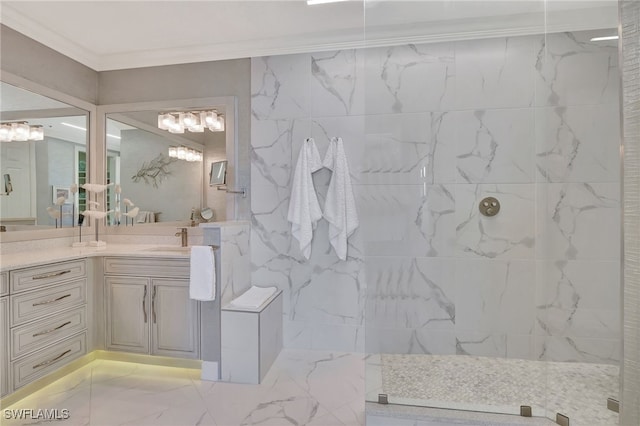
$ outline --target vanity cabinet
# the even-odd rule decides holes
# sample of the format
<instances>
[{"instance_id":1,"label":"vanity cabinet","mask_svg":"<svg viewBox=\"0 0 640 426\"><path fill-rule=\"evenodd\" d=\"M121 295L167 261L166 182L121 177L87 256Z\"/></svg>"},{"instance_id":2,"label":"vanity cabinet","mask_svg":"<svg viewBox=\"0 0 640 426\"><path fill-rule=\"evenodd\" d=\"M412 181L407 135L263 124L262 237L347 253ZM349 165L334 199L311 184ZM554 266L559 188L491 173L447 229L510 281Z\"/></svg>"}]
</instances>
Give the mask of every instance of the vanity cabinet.
<instances>
[{"instance_id":1,"label":"vanity cabinet","mask_svg":"<svg viewBox=\"0 0 640 426\"><path fill-rule=\"evenodd\" d=\"M199 302L189 299L189 259L126 258L106 257L105 262L106 343L107 350L133 352L182 358L199 358L200 335L199 324Z\"/></svg>"},{"instance_id":2,"label":"vanity cabinet","mask_svg":"<svg viewBox=\"0 0 640 426\"><path fill-rule=\"evenodd\" d=\"M3 295L0 299L0 340L3 344L0 348L0 398L9 392L8 367L8 313L9 313L8 306L8 297Z\"/></svg>"},{"instance_id":3,"label":"vanity cabinet","mask_svg":"<svg viewBox=\"0 0 640 426\"><path fill-rule=\"evenodd\" d=\"M0 317L2 321L2 342L3 371L2 378L3 392L14 391L31 382L45 376L74 360L86 354L87 306L87 281L85 260L74 260L9 271L8 279L9 295L2 297Z\"/></svg>"}]
</instances>

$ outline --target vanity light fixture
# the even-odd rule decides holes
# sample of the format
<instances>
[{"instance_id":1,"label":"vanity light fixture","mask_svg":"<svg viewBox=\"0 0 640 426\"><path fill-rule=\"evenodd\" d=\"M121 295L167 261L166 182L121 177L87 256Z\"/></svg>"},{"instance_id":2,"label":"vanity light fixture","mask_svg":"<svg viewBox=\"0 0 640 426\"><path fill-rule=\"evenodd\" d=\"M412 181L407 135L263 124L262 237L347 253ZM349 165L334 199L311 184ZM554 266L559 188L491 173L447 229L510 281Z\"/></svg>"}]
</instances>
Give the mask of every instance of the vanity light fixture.
<instances>
[{"instance_id":1,"label":"vanity light fixture","mask_svg":"<svg viewBox=\"0 0 640 426\"><path fill-rule=\"evenodd\" d=\"M27 122L13 122L9 123L4 123L0 124L0 142L25 141L40 141L44 139L44 134L43 127L39 125L30 126Z\"/></svg>"},{"instance_id":2,"label":"vanity light fixture","mask_svg":"<svg viewBox=\"0 0 640 426\"><path fill-rule=\"evenodd\" d=\"M610 36L594 37L589 40L592 41L603 41L614 40L618 40L620 36L616 35L612 35L614 36Z\"/></svg>"},{"instance_id":3,"label":"vanity light fixture","mask_svg":"<svg viewBox=\"0 0 640 426\"><path fill-rule=\"evenodd\" d=\"M194 162L198 161L199 162L203 160L203 156L202 152L189 148L182 146L177 147L173 146L169 148L169 157L187 161L190 162Z\"/></svg>"},{"instance_id":4,"label":"vanity light fixture","mask_svg":"<svg viewBox=\"0 0 640 426\"><path fill-rule=\"evenodd\" d=\"M167 112L160 113L158 116L158 128L174 133L182 134L185 131L201 133L206 128L213 132L224 131L225 126L224 121L224 116L219 114L213 109L208 111Z\"/></svg>"}]
</instances>

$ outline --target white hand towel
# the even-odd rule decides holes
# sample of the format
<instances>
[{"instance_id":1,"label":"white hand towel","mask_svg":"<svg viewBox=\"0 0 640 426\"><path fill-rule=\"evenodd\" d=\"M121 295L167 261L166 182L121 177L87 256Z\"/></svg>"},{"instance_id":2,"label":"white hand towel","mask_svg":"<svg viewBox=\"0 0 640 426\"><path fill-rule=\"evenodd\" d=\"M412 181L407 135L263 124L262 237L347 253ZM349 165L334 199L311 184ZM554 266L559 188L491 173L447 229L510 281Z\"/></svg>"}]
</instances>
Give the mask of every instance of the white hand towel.
<instances>
[{"instance_id":1,"label":"white hand towel","mask_svg":"<svg viewBox=\"0 0 640 426\"><path fill-rule=\"evenodd\" d=\"M240 296L235 299L231 301L230 305L240 308L250 308L255 309L259 307L268 299L277 292L277 287L261 287L253 286Z\"/></svg>"},{"instance_id":2,"label":"white hand towel","mask_svg":"<svg viewBox=\"0 0 640 426\"><path fill-rule=\"evenodd\" d=\"M340 260L346 260L347 254L347 240L359 225L348 163L341 138L332 138L323 162L323 166L333 171L330 182L325 203L324 216L329 223L329 240Z\"/></svg>"},{"instance_id":3,"label":"white hand towel","mask_svg":"<svg viewBox=\"0 0 640 426\"><path fill-rule=\"evenodd\" d=\"M216 279L215 262L213 248L209 246L194 246L191 248L190 271L190 298L196 300L207 301L211 301L215 299L216 287Z\"/></svg>"},{"instance_id":4,"label":"white hand towel","mask_svg":"<svg viewBox=\"0 0 640 426\"><path fill-rule=\"evenodd\" d=\"M319 205L316 192L313 184L312 173L322 168L321 160L315 142L312 138L307 138L303 144L302 148L299 155L294 175L287 219L292 225L292 234L299 242L300 250L306 259L310 258L313 233L317 223L322 217L322 212Z\"/></svg>"}]
</instances>

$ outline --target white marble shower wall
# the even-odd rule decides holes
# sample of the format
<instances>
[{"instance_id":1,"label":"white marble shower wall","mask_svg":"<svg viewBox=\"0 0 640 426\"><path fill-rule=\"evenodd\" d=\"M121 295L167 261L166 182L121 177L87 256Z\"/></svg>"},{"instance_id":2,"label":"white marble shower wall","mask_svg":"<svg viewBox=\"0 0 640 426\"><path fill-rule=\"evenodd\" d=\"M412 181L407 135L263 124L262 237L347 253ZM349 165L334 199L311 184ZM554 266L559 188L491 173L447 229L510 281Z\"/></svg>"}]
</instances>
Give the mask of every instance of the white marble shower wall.
<instances>
[{"instance_id":1,"label":"white marble shower wall","mask_svg":"<svg viewBox=\"0 0 640 426\"><path fill-rule=\"evenodd\" d=\"M285 346L294 347L394 353L470 354L558 360L615 361L619 339L619 142L617 48L589 42L589 34L559 34L541 35L252 58L252 140L251 144L252 222L251 249L253 285L276 285L285 292ZM286 220L292 175L303 138L314 137L323 156L331 136L342 136L349 159L361 225L352 239L346 263L338 260L328 242L326 221L321 221L315 233L311 260L303 260ZM477 205L484 196L498 197L503 207L499 215L488 219L479 214ZM321 170L313 177L322 206L327 189L329 173Z\"/></svg>"}]
</instances>

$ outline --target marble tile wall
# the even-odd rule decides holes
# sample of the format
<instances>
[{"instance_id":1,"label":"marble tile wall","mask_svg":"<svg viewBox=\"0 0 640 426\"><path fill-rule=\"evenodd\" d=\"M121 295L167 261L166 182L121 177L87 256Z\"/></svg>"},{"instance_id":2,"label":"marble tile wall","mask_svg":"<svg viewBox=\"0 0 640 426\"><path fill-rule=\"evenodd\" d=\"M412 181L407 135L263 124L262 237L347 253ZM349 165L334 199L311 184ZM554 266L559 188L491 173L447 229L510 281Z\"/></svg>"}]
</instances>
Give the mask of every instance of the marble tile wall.
<instances>
[{"instance_id":1,"label":"marble tile wall","mask_svg":"<svg viewBox=\"0 0 640 426\"><path fill-rule=\"evenodd\" d=\"M619 341L619 131L617 69L617 46L591 43L589 33L563 33L546 35L389 47L252 58L251 219L252 283L258 285L277 285L285 295L285 346L292 347L392 353L473 354L523 358L614 362L620 354L612 349ZM314 235L311 260L303 260L286 219L293 171L303 139L313 136L323 157L330 137L342 136L349 160L361 226L350 241L348 261L339 262L328 242L326 221L321 221ZM499 198L503 210L492 219L480 215L477 205L486 195ZM330 175L324 169L313 176L322 206Z\"/></svg>"}]
</instances>

